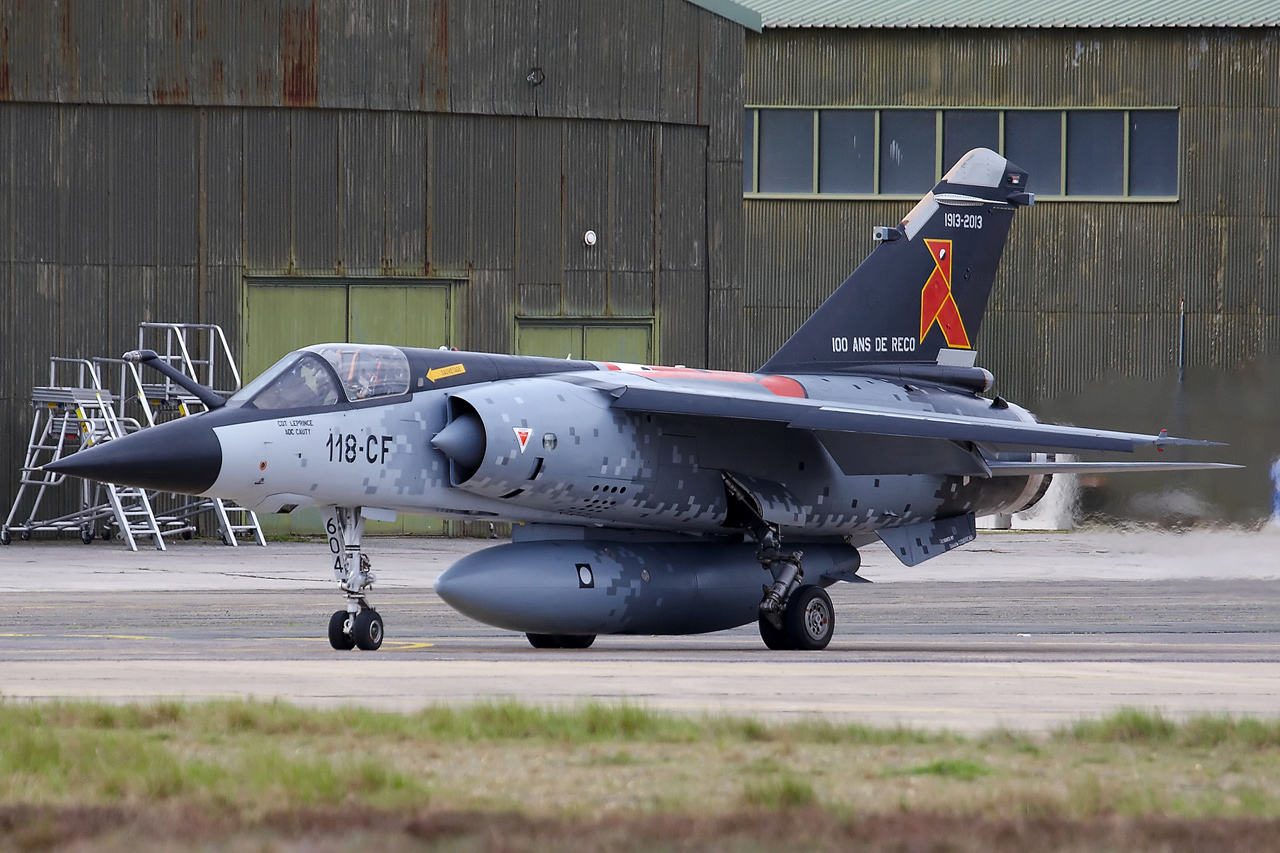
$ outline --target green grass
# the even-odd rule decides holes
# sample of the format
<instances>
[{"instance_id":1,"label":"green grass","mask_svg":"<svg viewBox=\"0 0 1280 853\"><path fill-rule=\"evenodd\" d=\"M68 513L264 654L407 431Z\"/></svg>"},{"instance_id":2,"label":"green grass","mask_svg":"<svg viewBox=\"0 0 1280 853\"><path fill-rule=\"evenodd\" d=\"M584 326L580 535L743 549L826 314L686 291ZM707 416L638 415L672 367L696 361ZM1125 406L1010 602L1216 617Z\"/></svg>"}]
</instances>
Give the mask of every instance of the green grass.
<instances>
[{"instance_id":1,"label":"green grass","mask_svg":"<svg viewBox=\"0 0 1280 853\"><path fill-rule=\"evenodd\" d=\"M712 739L747 742L789 741L811 743L892 745L956 742L956 736L901 727L883 729L810 720L784 725L769 724L754 718L725 716L690 717L653 711L633 704L590 703L568 709L539 707L513 701L483 702L464 707L432 706L416 713L402 714L351 708L314 710L279 702L226 701L185 705L172 702L117 706L76 702L24 704L10 702L0 705L0 740L7 731L43 727L130 731L162 731L168 729L198 729L208 737L252 734L330 736L340 734L368 737L460 741L533 740L577 744L615 741L689 743Z\"/></svg>"},{"instance_id":2,"label":"green grass","mask_svg":"<svg viewBox=\"0 0 1280 853\"><path fill-rule=\"evenodd\" d=\"M1253 748L1280 748L1280 719L1263 720L1254 718L1239 718L1226 715L1196 715L1180 723L1163 716L1159 711L1126 708L1101 718L1081 720L1054 733L1058 740L1082 743L1104 743L1109 742L1148 745L1170 744L1188 748L1232 745Z\"/></svg>"},{"instance_id":3,"label":"green grass","mask_svg":"<svg viewBox=\"0 0 1280 853\"><path fill-rule=\"evenodd\" d=\"M759 781L749 781L745 784L742 797L744 804L750 807L774 810L786 810L809 807L817 804L817 794L810 783L790 775L784 775L777 778L765 778Z\"/></svg>"},{"instance_id":4,"label":"green grass","mask_svg":"<svg viewBox=\"0 0 1280 853\"><path fill-rule=\"evenodd\" d=\"M778 814L815 809L839 816L912 812L1018 819L1039 816L1091 819L1104 815L1280 819L1280 721L1211 715L1176 720L1156 712L1128 709L1038 735L1003 730L976 737L898 727L877 728L811 719L779 724L746 717L677 715L627 704L548 708L512 702L487 702L461 707L432 706L408 715L346 708L314 710L277 702L162 703L118 706L83 702L0 702L0 810L17 806L78 807L157 804L251 817L298 809L374 809L406 814L435 809L578 817L605 814L729 814L744 809Z\"/></svg>"},{"instance_id":5,"label":"green grass","mask_svg":"<svg viewBox=\"0 0 1280 853\"><path fill-rule=\"evenodd\" d=\"M909 776L928 775L943 778L971 781L990 774L991 770L979 762L963 759L940 759L923 764L903 769L891 769L885 773L890 776Z\"/></svg>"}]
</instances>

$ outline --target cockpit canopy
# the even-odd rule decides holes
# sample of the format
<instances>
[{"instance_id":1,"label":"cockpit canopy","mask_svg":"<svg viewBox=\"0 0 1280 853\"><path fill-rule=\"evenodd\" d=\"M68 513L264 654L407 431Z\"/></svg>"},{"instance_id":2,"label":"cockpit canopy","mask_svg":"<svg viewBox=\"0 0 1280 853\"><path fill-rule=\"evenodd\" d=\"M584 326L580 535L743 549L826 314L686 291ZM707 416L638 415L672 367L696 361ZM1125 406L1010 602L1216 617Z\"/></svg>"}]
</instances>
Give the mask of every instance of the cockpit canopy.
<instances>
[{"instance_id":1,"label":"cockpit canopy","mask_svg":"<svg viewBox=\"0 0 1280 853\"><path fill-rule=\"evenodd\" d=\"M404 394L409 390L410 378L409 363L403 352L395 347L380 345L348 344L323 344L290 353L246 386L229 401L265 410L308 408L336 405L341 398L351 402Z\"/></svg>"}]
</instances>

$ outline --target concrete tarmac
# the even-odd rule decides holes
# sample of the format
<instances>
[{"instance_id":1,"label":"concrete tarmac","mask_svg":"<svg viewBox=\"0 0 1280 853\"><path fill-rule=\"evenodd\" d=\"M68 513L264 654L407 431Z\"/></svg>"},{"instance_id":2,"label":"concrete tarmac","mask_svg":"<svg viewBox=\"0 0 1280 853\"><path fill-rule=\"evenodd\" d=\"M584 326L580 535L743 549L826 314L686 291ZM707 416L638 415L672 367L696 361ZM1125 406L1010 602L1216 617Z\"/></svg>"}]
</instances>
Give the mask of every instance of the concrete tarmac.
<instances>
[{"instance_id":1,"label":"concrete tarmac","mask_svg":"<svg viewBox=\"0 0 1280 853\"><path fill-rule=\"evenodd\" d=\"M587 651L536 651L520 636L469 621L447 608L430 589L437 574L459 557L492 541L370 538L365 545L380 579L372 598L386 621L388 638L379 653L334 652L324 638L328 616L340 603L321 542L232 548L209 542L170 542L168 552L131 552L111 543L17 542L1 551L0 589L10 604L0 628L0 694L7 698L90 698L116 701L257 696L317 705L350 703L404 711L431 703L507 697L563 705L599 698L687 712L718 711L781 718L818 714L841 720L979 731L997 726L1037 731L1125 706L1155 708L1176 715L1207 711L1270 716L1280 712L1280 535L1236 532L1163 533L1102 531L1073 533L982 533L976 543L909 570L878 545L864 551L866 584L838 584L830 590L837 609L837 637L821 654L765 651L754 626L693 637L602 637Z\"/></svg>"}]
</instances>

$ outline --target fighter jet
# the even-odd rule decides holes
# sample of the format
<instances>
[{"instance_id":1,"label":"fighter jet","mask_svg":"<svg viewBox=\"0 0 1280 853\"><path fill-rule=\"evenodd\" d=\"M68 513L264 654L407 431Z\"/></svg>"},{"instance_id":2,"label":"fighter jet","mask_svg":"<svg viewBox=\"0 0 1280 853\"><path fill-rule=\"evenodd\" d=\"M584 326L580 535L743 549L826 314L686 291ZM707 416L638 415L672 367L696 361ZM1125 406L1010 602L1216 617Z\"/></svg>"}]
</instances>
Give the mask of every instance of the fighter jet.
<instances>
[{"instance_id":1,"label":"fighter jet","mask_svg":"<svg viewBox=\"0 0 1280 853\"><path fill-rule=\"evenodd\" d=\"M1057 461L1057 453L1122 452L1211 442L1039 423L1029 411L988 393L994 377L976 364L973 348L1014 214L1034 202L1025 171L988 149L968 152L899 224L876 229L876 248L765 365L749 373L344 343L318 344L290 353L226 401L171 370L214 409L88 448L44 467L60 473L165 491L226 498L266 514L317 506L324 515L334 575L346 604L329 621L333 648L375 650L383 641L384 621L368 597L375 578L361 544L364 521L409 513L514 523L512 541L469 554L442 573L434 586L443 601L475 620L525 634L533 647L586 648L600 634L687 634L717 631L756 622L769 649L819 650L834 636L835 614L826 586L858 579L861 548L879 539L908 567L974 540L975 516L1026 510L1044 495L1054 473L1229 467L1210 463ZM165 369L165 363L144 350L127 357Z\"/></svg>"}]
</instances>

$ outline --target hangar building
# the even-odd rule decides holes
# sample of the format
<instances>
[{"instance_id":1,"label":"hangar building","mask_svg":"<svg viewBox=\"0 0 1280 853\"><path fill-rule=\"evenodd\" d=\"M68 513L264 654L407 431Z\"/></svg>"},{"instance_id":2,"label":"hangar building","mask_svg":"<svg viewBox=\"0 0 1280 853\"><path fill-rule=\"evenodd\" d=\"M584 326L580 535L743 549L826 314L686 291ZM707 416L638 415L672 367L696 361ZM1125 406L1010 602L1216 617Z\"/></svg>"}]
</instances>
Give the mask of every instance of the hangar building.
<instances>
[{"instance_id":1,"label":"hangar building","mask_svg":"<svg viewBox=\"0 0 1280 853\"><path fill-rule=\"evenodd\" d=\"M326 340L356 340L601 359L723 365L740 360L740 325L743 245L741 182L744 27L759 26L759 16L726 0L562 0L534 4L517 0L152 0L0 1L0 296L5 306L0 401L0 504L11 504L31 422L30 388L47 383L48 357L117 355L136 346L138 321L220 323L251 377L295 346Z\"/></svg>"},{"instance_id":2,"label":"hangar building","mask_svg":"<svg viewBox=\"0 0 1280 853\"><path fill-rule=\"evenodd\" d=\"M978 347L1001 392L1053 420L1208 436L1232 442L1223 458L1250 464L1247 474L1114 480L1101 494L1114 512L1142 515L1177 505L1189 517L1260 518L1269 504L1268 460L1280 453L1280 199L1280 13L1266 2L1011 4L988 0L946 10L921 0L886 5L857 0L544 0L538 4L504 0L123 0L0 1L0 296L4 301L0 411L0 503L10 503L30 421L29 388L45 381L48 357L117 354L134 346L140 319L222 324L250 376L296 344L345 339L744 369L756 368L869 251L872 225L894 223L964 149L987 144L1029 169L1040 204L1019 215Z\"/></svg>"},{"instance_id":3,"label":"hangar building","mask_svg":"<svg viewBox=\"0 0 1280 853\"><path fill-rule=\"evenodd\" d=\"M1269 513L1271 460L1280 455L1280 8L1272 2L1121 0L1105 4L1060 2L880 3L869 0L744 0L763 17L763 32L746 35L744 364L760 365L872 248L872 226L895 223L963 152L977 145L993 148L1028 170L1038 205L1017 215L978 344L978 362L996 374L995 390L1049 420L1211 438L1231 443L1217 458L1248 464L1247 472L1116 478L1084 494L1114 513L1155 520L1258 519Z\"/></svg>"}]
</instances>

